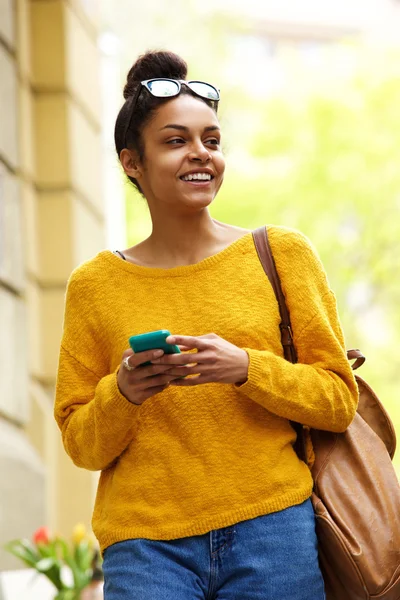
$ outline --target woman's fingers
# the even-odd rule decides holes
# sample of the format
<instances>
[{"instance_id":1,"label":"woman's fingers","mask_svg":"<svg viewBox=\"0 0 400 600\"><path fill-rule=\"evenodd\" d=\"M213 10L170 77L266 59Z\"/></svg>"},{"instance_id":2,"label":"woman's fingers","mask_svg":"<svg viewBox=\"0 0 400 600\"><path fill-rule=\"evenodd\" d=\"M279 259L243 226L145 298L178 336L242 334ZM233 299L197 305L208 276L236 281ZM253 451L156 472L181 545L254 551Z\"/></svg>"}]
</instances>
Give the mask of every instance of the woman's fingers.
<instances>
[{"instance_id":1,"label":"woman's fingers","mask_svg":"<svg viewBox=\"0 0 400 600\"><path fill-rule=\"evenodd\" d=\"M204 374L200 374L189 378L181 378L172 380L170 383L171 386L180 386L178 387L193 386L198 385L204 383L209 383L210 379Z\"/></svg>"},{"instance_id":2,"label":"woman's fingers","mask_svg":"<svg viewBox=\"0 0 400 600\"><path fill-rule=\"evenodd\" d=\"M126 350L123 355L123 359L128 358L128 362L129 366L134 367L138 367L144 363L152 361L154 359L159 358L164 354L163 350L150 350L142 352L135 353L131 350Z\"/></svg>"},{"instance_id":3,"label":"woman's fingers","mask_svg":"<svg viewBox=\"0 0 400 600\"><path fill-rule=\"evenodd\" d=\"M172 366L185 365L197 362L198 358L198 354L193 355L192 353L186 354L182 353L180 354L176 354L164 355L162 358L153 360L151 361L154 366L160 364ZM195 356L195 358L192 357Z\"/></svg>"},{"instance_id":4,"label":"woman's fingers","mask_svg":"<svg viewBox=\"0 0 400 600\"><path fill-rule=\"evenodd\" d=\"M117 382L120 392L133 404L140 405L149 398L162 391L169 385L174 376L168 375L170 368L168 365L152 365L150 361L154 357L162 355L163 351L152 350L134 354L130 348L123 353L120 367L117 373Z\"/></svg>"},{"instance_id":5,"label":"woman's fingers","mask_svg":"<svg viewBox=\"0 0 400 600\"><path fill-rule=\"evenodd\" d=\"M202 350L208 347L207 341L207 336L200 336L196 337L192 336L180 336L174 335L166 338L166 342L170 344L186 346L187 350L194 349Z\"/></svg>"},{"instance_id":6,"label":"woman's fingers","mask_svg":"<svg viewBox=\"0 0 400 600\"><path fill-rule=\"evenodd\" d=\"M150 389L152 390L153 388L161 386L166 387L174 380L176 376L172 376L168 374L163 374L165 375L160 374L160 375L148 378L139 385L143 386L144 383L146 385L145 389Z\"/></svg>"},{"instance_id":7,"label":"woman's fingers","mask_svg":"<svg viewBox=\"0 0 400 600\"><path fill-rule=\"evenodd\" d=\"M125 373L124 377L128 384L132 384L136 381L137 388L145 389L163 382L178 386L193 386L205 383L236 383L245 381L248 377L249 359L247 352L215 334L211 333L201 336L194 336L172 335L166 338L167 343L178 345L182 352L175 354L165 354L159 358L151 358L151 365L132 369L131 373ZM129 360L142 362L148 358L148 354L142 353L140 357L130 356Z\"/></svg>"},{"instance_id":8,"label":"woman's fingers","mask_svg":"<svg viewBox=\"0 0 400 600\"><path fill-rule=\"evenodd\" d=\"M159 364L150 364L152 365L140 366L135 369L133 377L136 381L140 381L146 379L156 377L156 376L168 373L171 371L171 365Z\"/></svg>"},{"instance_id":9,"label":"woman's fingers","mask_svg":"<svg viewBox=\"0 0 400 600\"><path fill-rule=\"evenodd\" d=\"M196 375L211 371L209 365L193 364L189 365L178 366L172 367L168 370L168 375L179 377L185 377L188 375Z\"/></svg>"}]
</instances>

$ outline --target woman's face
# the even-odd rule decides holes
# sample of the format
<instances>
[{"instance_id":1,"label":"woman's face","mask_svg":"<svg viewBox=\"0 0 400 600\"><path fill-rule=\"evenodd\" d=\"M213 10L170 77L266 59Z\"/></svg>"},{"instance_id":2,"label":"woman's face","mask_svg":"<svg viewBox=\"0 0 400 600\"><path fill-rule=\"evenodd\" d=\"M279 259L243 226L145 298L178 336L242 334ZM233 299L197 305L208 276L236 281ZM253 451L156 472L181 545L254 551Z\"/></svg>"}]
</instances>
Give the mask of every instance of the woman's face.
<instances>
[{"instance_id":1,"label":"woman's face","mask_svg":"<svg viewBox=\"0 0 400 600\"><path fill-rule=\"evenodd\" d=\"M225 162L221 147L221 135L219 123L215 112L202 101L185 93L159 107L153 118L144 128L142 133L144 142L144 161L139 166L140 175L136 177L151 207L162 203L186 209L199 209L208 206L216 195L222 183L225 166Z\"/></svg>"}]
</instances>

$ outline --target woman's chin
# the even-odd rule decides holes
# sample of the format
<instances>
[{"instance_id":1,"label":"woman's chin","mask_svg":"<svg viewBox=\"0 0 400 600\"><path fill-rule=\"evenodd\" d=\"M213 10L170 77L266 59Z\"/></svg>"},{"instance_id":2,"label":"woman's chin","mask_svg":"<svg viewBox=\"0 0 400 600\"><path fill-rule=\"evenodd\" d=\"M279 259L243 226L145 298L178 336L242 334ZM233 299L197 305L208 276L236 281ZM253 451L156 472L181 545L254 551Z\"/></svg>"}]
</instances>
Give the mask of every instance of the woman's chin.
<instances>
[{"instance_id":1,"label":"woman's chin","mask_svg":"<svg viewBox=\"0 0 400 600\"><path fill-rule=\"evenodd\" d=\"M187 191L183 191L180 195L186 199L186 201L193 202L206 202L210 203L214 198L216 194L215 189L210 189L210 187L201 189L200 187L197 189L192 189Z\"/></svg>"},{"instance_id":2,"label":"woman's chin","mask_svg":"<svg viewBox=\"0 0 400 600\"><path fill-rule=\"evenodd\" d=\"M214 196L207 194L195 194L193 195L187 196L183 199L183 203L188 207L194 208L198 210L206 208L213 202Z\"/></svg>"}]
</instances>

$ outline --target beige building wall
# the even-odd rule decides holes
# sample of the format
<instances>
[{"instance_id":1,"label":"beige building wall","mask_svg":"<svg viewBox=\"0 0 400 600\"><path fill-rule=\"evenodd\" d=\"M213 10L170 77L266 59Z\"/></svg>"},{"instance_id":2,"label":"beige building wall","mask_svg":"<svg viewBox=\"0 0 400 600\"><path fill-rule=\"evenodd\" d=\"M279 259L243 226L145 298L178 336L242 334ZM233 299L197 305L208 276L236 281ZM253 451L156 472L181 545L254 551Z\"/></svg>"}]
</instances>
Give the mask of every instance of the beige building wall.
<instances>
[{"instance_id":1,"label":"beige building wall","mask_svg":"<svg viewBox=\"0 0 400 600\"><path fill-rule=\"evenodd\" d=\"M77 521L89 526L98 475L76 468L64 452L53 416L53 398L63 314L65 286L72 269L104 247L105 224L101 180L101 164L99 64L97 15L87 13L90 3L77 0L0 0L0 474L0 548L8 540L18 537L29 537L37 527L46 524L54 531L69 535ZM0 570L17 566L18 562L0 549Z\"/></svg>"}]
</instances>

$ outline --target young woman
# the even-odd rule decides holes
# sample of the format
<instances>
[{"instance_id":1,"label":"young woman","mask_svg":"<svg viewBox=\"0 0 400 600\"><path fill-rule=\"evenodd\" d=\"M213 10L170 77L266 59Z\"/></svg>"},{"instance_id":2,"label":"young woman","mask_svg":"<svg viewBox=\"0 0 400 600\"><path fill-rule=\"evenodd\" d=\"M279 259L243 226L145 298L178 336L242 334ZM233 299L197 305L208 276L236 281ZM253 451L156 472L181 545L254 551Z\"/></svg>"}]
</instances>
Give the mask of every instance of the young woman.
<instances>
[{"instance_id":1,"label":"young woman","mask_svg":"<svg viewBox=\"0 0 400 600\"><path fill-rule=\"evenodd\" d=\"M68 286L57 386L55 413L67 452L78 467L101 471L92 525L104 554L105 600L324 600L323 582L318 565L314 517L310 500L312 480L308 466L299 460L292 446L296 438L290 419L321 430L344 431L350 424L357 406L357 389L346 355L335 302L323 268L310 243L302 234L285 228L268 226L268 235L290 311L299 362L294 365L283 359L277 301L257 256L251 232L213 220L208 210L222 183L225 169L217 111L219 91L210 83L186 81L186 63L173 53L151 52L139 58L130 71L124 93L126 101L117 118L115 134L117 152L124 171L148 201L153 227L151 237L135 246L116 253L106 250L73 271ZM134 354L128 347L129 336L166 328L174 334L166 341L180 346L180 355L151 351Z\"/></svg>"}]
</instances>

